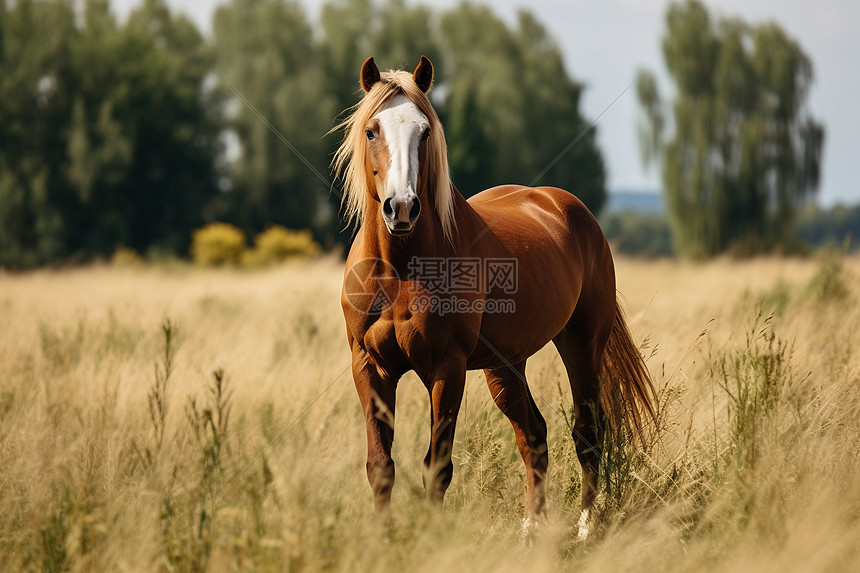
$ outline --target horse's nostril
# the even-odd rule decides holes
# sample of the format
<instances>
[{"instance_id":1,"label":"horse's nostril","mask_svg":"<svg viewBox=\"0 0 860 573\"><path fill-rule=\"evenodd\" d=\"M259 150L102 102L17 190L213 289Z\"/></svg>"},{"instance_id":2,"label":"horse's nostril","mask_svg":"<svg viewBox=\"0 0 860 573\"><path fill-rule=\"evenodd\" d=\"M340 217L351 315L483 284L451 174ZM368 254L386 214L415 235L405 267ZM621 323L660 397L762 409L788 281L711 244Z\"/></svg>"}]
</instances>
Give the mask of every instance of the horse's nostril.
<instances>
[{"instance_id":1,"label":"horse's nostril","mask_svg":"<svg viewBox=\"0 0 860 573\"><path fill-rule=\"evenodd\" d=\"M385 216L390 219L394 219L395 215L394 209L393 207L391 198L388 198L383 202L382 209Z\"/></svg>"},{"instance_id":2,"label":"horse's nostril","mask_svg":"<svg viewBox=\"0 0 860 573\"><path fill-rule=\"evenodd\" d=\"M421 208L420 204L420 200L416 197L412 202L412 206L409 213L410 222L414 222L420 214Z\"/></svg>"}]
</instances>

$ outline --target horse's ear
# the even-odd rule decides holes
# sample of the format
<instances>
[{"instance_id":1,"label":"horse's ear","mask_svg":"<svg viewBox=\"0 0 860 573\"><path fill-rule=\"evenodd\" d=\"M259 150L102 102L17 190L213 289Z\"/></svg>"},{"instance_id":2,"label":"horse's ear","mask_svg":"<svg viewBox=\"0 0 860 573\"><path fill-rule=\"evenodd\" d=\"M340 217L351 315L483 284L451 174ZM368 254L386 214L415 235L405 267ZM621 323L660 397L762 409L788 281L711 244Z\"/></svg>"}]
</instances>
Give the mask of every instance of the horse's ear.
<instances>
[{"instance_id":1,"label":"horse's ear","mask_svg":"<svg viewBox=\"0 0 860 573\"><path fill-rule=\"evenodd\" d=\"M413 74L413 78L416 84L422 92L426 93L432 85L434 73L432 64L427 57L422 55L420 61Z\"/></svg>"},{"instance_id":2,"label":"horse's ear","mask_svg":"<svg viewBox=\"0 0 860 573\"><path fill-rule=\"evenodd\" d=\"M363 64L361 70L361 85L365 92L369 92L374 84L380 81L380 72L374 61L374 57L369 57Z\"/></svg>"}]
</instances>

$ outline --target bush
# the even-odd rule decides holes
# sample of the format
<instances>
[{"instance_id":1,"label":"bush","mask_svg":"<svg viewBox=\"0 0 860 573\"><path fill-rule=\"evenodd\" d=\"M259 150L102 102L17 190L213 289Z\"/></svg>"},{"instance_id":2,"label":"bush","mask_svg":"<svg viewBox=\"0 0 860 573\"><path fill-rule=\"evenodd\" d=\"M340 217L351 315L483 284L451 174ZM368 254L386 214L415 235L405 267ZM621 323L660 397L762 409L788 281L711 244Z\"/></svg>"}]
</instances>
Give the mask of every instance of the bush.
<instances>
[{"instance_id":1,"label":"bush","mask_svg":"<svg viewBox=\"0 0 860 573\"><path fill-rule=\"evenodd\" d=\"M832 251L828 251L824 254L818 270L807 286L807 293L814 300L822 303L843 301L848 298L850 291L848 286L849 282L838 254Z\"/></svg>"},{"instance_id":2,"label":"bush","mask_svg":"<svg viewBox=\"0 0 860 573\"><path fill-rule=\"evenodd\" d=\"M246 247L246 238L244 233L235 226L225 223L213 223L193 232L192 242L190 253L195 264L202 266L215 266L225 264L238 264Z\"/></svg>"},{"instance_id":3,"label":"bush","mask_svg":"<svg viewBox=\"0 0 860 573\"><path fill-rule=\"evenodd\" d=\"M316 255L321 251L320 245L314 241L310 230L294 231L281 226L272 226L255 237L255 248L245 251L242 256L242 263L246 266L260 266L278 263L293 257L308 257Z\"/></svg>"},{"instance_id":4,"label":"bush","mask_svg":"<svg viewBox=\"0 0 860 573\"><path fill-rule=\"evenodd\" d=\"M135 249L127 247L120 247L113 254L110 261L112 266L123 266L127 267L134 266L138 266L142 264L143 260L140 254Z\"/></svg>"},{"instance_id":5,"label":"bush","mask_svg":"<svg viewBox=\"0 0 860 573\"><path fill-rule=\"evenodd\" d=\"M605 235L612 245L614 252L632 255L650 257L673 256L672 232L668 221L665 216L625 211L603 215L600 219L600 223Z\"/></svg>"}]
</instances>

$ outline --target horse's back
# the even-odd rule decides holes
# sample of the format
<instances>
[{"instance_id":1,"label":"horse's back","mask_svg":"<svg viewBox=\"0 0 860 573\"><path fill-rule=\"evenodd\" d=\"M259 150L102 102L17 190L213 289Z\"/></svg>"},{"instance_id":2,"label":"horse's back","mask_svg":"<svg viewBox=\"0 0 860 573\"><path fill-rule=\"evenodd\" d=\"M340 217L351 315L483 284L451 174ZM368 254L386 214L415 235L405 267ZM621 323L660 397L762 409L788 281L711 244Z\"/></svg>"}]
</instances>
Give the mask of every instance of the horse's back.
<instances>
[{"instance_id":1,"label":"horse's back","mask_svg":"<svg viewBox=\"0 0 860 573\"><path fill-rule=\"evenodd\" d=\"M562 189L548 186L534 187L512 184L507 184L486 189L470 197L467 201L474 207L501 208L503 209L511 205L512 201L524 204L531 202L544 203L545 200L549 200L554 204L561 205L569 203L584 206L580 200L572 193Z\"/></svg>"},{"instance_id":2,"label":"horse's back","mask_svg":"<svg viewBox=\"0 0 860 573\"><path fill-rule=\"evenodd\" d=\"M469 203L488 226L495 228L498 224L505 225L504 219L510 219L512 224L521 220L532 226L536 220L552 227L554 223L564 223L568 228L571 224L584 223L591 227L590 222L596 222L587 207L572 193L556 187L530 187L519 185L502 185L485 190L468 199Z\"/></svg>"},{"instance_id":3,"label":"horse's back","mask_svg":"<svg viewBox=\"0 0 860 573\"><path fill-rule=\"evenodd\" d=\"M524 238L537 243L546 237L567 252L574 250L586 258L591 254L602 256L608 252L604 236L595 218L585 205L573 194L563 189L552 187L528 187L520 185L504 185L491 188L474 195L468 201L487 227L505 243L509 238L519 242Z\"/></svg>"}]
</instances>

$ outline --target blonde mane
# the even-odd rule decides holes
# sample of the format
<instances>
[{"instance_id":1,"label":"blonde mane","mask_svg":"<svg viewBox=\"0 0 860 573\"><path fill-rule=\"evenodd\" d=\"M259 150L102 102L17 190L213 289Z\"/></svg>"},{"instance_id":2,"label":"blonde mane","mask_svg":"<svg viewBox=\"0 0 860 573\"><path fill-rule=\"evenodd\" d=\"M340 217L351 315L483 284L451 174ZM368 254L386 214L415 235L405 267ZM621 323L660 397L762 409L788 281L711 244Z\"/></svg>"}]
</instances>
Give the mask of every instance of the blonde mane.
<instances>
[{"instance_id":1,"label":"blonde mane","mask_svg":"<svg viewBox=\"0 0 860 573\"><path fill-rule=\"evenodd\" d=\"M332 164L336 173L343 177L344 191L342 202L348 223L361 222L368 207L369 190L365 162L368 149L365 126L380 110L389 99L399 94L405 95L427 118L430 124L431 134L427 142L427 153L426 164L419 171L419 188L423 185L435 202L436 215L440 218L444 237L452 244L456 230L456 223L454 219L454 196L450 178L445 137L441 123L426 94L416 85L410 72L390 70L381 74L381 78L355 107L347 119L332 130L345 130L344 139L336 153Z\"/></svg>"}]
</instances>

